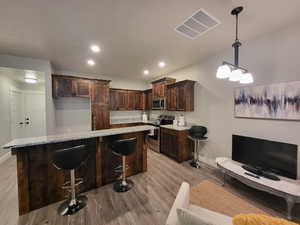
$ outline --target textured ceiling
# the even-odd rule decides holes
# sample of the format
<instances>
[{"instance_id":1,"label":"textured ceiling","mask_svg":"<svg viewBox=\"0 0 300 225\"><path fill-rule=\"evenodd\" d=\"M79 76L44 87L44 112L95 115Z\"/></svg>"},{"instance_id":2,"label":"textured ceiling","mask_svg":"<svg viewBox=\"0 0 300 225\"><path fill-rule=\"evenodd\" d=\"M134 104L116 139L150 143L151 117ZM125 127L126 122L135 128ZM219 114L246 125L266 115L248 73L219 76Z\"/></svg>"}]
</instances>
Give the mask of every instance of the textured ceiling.
<instances>
[{"instance_id":1,"label":"textured ceiling","mask_svg":"<svg viewBox=\"0 0 300 225\"><path fill-rule=\"evenodd\" d=\"M99 0L53 0L49 1L43 0L28 0L24 1L14 0L2 0L0 11L0 50L2 54L10 54L36 58L49 59L56 70L111 76L127 77L135 79L149 79L178 69L191 64L230 46L234 38L234 19L230 14L230 10L236 6L243 5L245 9L240 20L241 40L248 40L266 33L280 29L299 19L300 0L283 1L271 0L245 0L241 1L217 0L190 0L186 1L180 0ZM175 27L201 7L221 21L221 25L196 40L187 39L174 31ZM99 54L92 53L89 49L90 44L99 44L102 50ZM85 60L89 58L93 58L97 64L93 67L88 67ZM167 65L164 69L158 68L157 63L163 59ZM150 70L150 75L144 77L143 72L144 68Z\"/></svg>"}]
</instances>

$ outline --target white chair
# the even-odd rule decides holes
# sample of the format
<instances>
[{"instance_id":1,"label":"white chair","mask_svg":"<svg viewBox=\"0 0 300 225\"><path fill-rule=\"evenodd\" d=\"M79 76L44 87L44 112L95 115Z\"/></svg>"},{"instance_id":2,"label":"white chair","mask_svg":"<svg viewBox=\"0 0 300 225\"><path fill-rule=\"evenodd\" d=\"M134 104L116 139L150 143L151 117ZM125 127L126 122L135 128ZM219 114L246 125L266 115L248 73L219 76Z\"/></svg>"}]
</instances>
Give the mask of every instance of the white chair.
<instances>
[{"instance_id":1,"label":"white chair","mask_svg":"<svg viewBox=\"0 0 300 225\"><path fill-rule=\"evenodd\" d=\"M182 225L179 221L177 213L177 208L182 208L187 210L198 217L203 219L206 223L206 224L221 225L233 225L232 222L232 218L228 216L215 212L208 210L192 204L190 204L190 186L187 182L183 182L179 190L176 198L171 209L166 222L166 225Z\"/></svg>"}]
</instances>

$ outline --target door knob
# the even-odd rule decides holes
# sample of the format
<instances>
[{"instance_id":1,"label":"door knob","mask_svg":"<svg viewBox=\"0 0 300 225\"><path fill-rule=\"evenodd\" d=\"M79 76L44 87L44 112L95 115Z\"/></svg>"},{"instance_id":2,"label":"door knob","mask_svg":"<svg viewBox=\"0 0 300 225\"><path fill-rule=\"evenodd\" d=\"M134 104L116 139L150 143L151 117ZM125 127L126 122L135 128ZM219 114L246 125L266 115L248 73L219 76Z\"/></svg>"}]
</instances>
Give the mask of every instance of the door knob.
<instances>
[{"instance_id":1,"label":"door knob","mask_svg":"<svg viewBox=\"0 0 300 225\"><path fill-rule=\"evenodd\" d=\"M24 123L28 125L30 123L28 121Z\"/></svg>"}]
</instances>

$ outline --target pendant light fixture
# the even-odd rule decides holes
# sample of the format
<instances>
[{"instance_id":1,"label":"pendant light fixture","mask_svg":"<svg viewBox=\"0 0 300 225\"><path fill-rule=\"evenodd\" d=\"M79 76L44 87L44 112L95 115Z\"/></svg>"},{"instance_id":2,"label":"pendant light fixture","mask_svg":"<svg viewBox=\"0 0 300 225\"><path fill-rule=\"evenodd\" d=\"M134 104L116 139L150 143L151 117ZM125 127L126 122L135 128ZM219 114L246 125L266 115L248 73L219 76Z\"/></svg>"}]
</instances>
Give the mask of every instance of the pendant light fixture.
<instances>
[{"instance_id":1,"label":"pendant light fixture","mask_svg":"<svg viewBox=\"0 0 300 225\"><path fill-rule=\"evenodd\" d=\"M238 15L243 11L243 7L236 7L238 8L234 8L231 12L231 16L232 15L236 17L236 37L235 42L231 45L234 49L234 64L229 63L224 61L222 65L218 68L216 76L219 79L225 79L229 78L229 80L235 82L239 81L242 84L246 84L253 83L253 78L252 74L248 72L248 70L243 68L239 66L239 49L242 45L238 38Z\"/></svg>"}]
</instances>

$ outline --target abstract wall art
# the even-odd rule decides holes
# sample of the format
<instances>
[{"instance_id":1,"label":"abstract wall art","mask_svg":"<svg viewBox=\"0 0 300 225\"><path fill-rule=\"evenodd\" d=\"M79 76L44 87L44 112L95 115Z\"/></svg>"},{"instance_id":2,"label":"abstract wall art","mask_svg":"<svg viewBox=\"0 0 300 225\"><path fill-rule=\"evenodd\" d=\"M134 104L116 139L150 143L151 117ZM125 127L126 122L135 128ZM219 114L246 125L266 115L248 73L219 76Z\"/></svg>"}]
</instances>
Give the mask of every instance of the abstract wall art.
<instances>
[{"instance_id":1,"label":"abstract wall art","mask_svg":"<svg viewBox=\"0 0 300 225\"><path fill-rule=\"evenodd\" d=\"M234 111L235 117L254 118L272 119L293 120L300 120L300 80L295 82L283 83L260 86L235 88L234 97L234 104L235 108Z\"/></svg>"}]
</instances>

